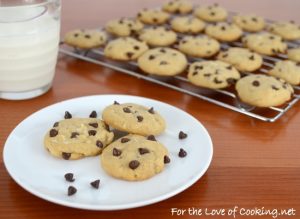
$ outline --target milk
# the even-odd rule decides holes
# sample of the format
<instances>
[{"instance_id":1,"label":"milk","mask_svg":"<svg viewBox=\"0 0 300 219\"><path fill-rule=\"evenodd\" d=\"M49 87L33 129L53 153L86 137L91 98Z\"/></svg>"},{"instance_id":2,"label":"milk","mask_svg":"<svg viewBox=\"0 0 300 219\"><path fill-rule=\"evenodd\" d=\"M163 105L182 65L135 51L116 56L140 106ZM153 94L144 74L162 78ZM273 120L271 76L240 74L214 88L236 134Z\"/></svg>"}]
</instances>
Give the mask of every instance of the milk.
<instances>
[{"instance_id":1,"label":"milk","mask_svg":"<svg viewBox=\"0 0 300 219\"><path fill-rule=\"evenodd\" d=\"M38 7L23 6L19 7L14 7L0 8L0 93L11 92L25 92L43 88L47 89L51 86L54 75L58 51L60 25L59 16L55 16L44 6Z\"/></svg>"}]
</instances>

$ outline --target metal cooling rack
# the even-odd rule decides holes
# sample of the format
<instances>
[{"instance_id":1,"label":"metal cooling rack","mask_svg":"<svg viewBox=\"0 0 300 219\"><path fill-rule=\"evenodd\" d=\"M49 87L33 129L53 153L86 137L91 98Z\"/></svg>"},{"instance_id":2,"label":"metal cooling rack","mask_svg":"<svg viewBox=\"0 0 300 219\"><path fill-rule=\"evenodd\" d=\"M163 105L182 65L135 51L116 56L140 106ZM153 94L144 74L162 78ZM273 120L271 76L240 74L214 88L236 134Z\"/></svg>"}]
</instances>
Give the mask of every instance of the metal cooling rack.
<instances>
[{"instance_id":1,"label":"metal cooling rack","mask_svg":"<svg viewBox=\"0 0 300 219\"><path fill-rule=\"evenodd\" d=\"M233 87L232 86L228 88L215 90L198 87L189 83L186 77L186 73L176 76L168 77L149 75L142 72L134 61L128 62L113 61L105 57L103 52L103 48L92 49L83 51L66 45L61 41L60 49L60 53L106 67L110 68L119 72L161 85L198 98L242 114L267 122L274 122L284 115L287 111L299 101L300 97L300 86L294 86L295 93L290 101L279 107L260 108L248 105L240 101ZM269 69L273 67L276 62L287 58L286 54L279 54L275 57L262 55L264 61L262 67L255 73L267 73ZM243 47L242 42L232 42L230 43L221 43L221 48L224 49L234 46ZM289 48L298 47L300 46L300 41L287 42ZM196 61L207 60L207 59L188 57L189 63ZM241 75L244 76L253 73L245 72L241 72ZM268 19L267 22L271 22Z\"/></svg>"}]
</instances>

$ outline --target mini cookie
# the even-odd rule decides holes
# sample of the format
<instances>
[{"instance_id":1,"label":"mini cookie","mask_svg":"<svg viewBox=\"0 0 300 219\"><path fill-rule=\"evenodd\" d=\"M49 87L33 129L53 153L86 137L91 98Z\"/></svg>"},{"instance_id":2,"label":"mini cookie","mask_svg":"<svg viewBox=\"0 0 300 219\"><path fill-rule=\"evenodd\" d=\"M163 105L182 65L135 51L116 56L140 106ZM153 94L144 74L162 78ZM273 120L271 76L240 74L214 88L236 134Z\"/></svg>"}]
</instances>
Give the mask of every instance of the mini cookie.
<instances>
[{"instance_id":1,"label":"mini cookie","mask_svg":"<svg viewBox=\"0 0 300 219\"><path fill-rule=\"evenodd\" d=\"M293 49L288 49L287 54L289 59L296 62L300 62L300 48L291 48Z\"/></svg>"},{"instance_id":2,"label":"mini cookie","mask_svg":"<svg viewBox=\"0 0 300 219\"><path fill-rule=\"evenodd\" d=\"M150 140L143 136L131 134L119 139L108 146L103 152L101 156L101 165L104 170L110 175L116 178L132 181L137 181L144 180L150 178L164 170L165 162L164 163L165 157L168 157L168 151L166 147L162 144L156 141Z\"/></svg>"},{"instance_id":3,"label":"mini cookie","mask_svg":"<svg viewBox=\"0 0 300 219\"><path fill-rule=\"evenodd\" d=\"M164 3L162 9L167 12L172 13L182 14L186 14L192 11L193 7L192 3L186 0L172 0L168 2Z\"/></svg>"},{"instance_id":4,"label":"mini cookie","mask_svg":"<svg viewBox=\"0 0 300 219\"><path fill-rule=\"evenodd\" d=\"M144 9L137 14L137 18L142 22L146 24L162 24L167 22L170 16L169 14L165 12L158 9Z\"/></svg>"},{"instance_id":5,"label":"mini cookie","mask_svg":"<svg viewBox=\"0 0 300 219\"><path fill-rule=\"evenodd\" d=\"M179 74L184 71L188 63L186 58L185 55L178 51L170 48L154 48L156 49L151 49L144 53L138 60L138 66L145 72L150 74L166 76L170 76L174 75Z\"/></svg>"},{"instance_id":6,"label":"mini cookie","mask_svg":"<svg viewBox=\"0 0 300 219\"><path fill-rule=\"evenodd\" d=\"M83 49L89 49L101 46L105 44L107 40L107 36L105 32L97 30L81 30L77 29L69 32L65 34L64 41L65 43L71 46Z\"/></svg>"},{"instance_id":7,"label":"mini cookie","mask_svg":"<svg viewBox=\"0 0 300 219\"><path fill-rule=\"evenodd\" d=\"M106 129L106 124L102 121L98 119L94 118L70 118L72 119L67 119L57 122L51 130L49 130L45 136L44 141L45 148L54 156L66 159L77 159L88 156L94 156L99 154L108 144L112 142L114 134Z\"/></svg>"},{"instance_id":8,"label":"mini cookie","mask_svg":"<svg viewBox=\"0 0 300 219\"><path fill-rule=\"evenodd\" d=\"M280 78L293 85L297 85L300 84L300 66L295 63L295 62L287 60L283 60L285 61L277 61L273 69L268 72L271 75Z\"/></svg>"},{"instance_id":9,"label":"mini cookie","mask_svg":"<svg viewBox=\"0 0 300 219\"><path fill-rule=\"evenodd\" d=\"M191 36L187 36L180 40L178 49L182 52L188 55L196 57L210 57L214 55L219 51L220 47L220 46L219 42L214 39L204 35L203 36L199 36L195 37Z\"/></svg>"},{"instance_id":10,"label":"mini cookie","mask_svg":"<svg viewBox=\"0 0 300 219\"><path fill-rule=\"evenodd\" d=\"M147 136L148 135L157 135L161 133L165 130L166 125L164 119L155 111L151 108L147 108L143 106L137 104L129 103L123 104L114 104L109 106L104 109L102 116L105 123L109 125L118 130L123 131L130 133L138 134Z\"/></svg>"},{"instance_id":11,"label":"mini cookie","mask_svg":"<svg viewBox=\"0 0 300 219\"><path fill-rule=\"evenodd\" d=\"M189 68L188 75L188 79L191 83L196 85L199 86L208 88L217 89L228 87L240 78L240 73L232 66L224 62L220 61L205 61L201 62L194 62Z\"/></svg>"},{"instance_id":12,"label":"mini cookie","mask_svg":"<svg viewBox=\"0 0 300 219\"><path fill-rule=\"evenodd\" d=\"M205 33L210 36L219 40L224 41L234 41L238 39L242 36L243 33L241 29L236 25L223 22L219 22L219 23L208 25L205 30Z\"/></svg>"},{"instance_id":13,"label":"mini cookie","mask_svg":"<svg viewBox=\"0 0 300 219\"><path fill-rule=\"evenodd\" d=\"M144 25L138 20L127 18L120 18L122 19L117 19L109 21L106 25L106 31L114 35L119 36L130 36L130 35L135 33L142 29Z\"/></svg>"},{"instance_id":14,"label":"mini cookie","mask_svg":"<svg viewBox=\"0 0 300 219\"><path fill-rule=\"evenodd\" d=\"M244 102L254 106L262 107L266 107L277 106L282 104L291 99L291 95L293 94L293 88L289 84L285 82L281 79L273 78L275 77L270 76L255 74L256 75L251 75L241 78L236 84L236 88L239 98Z\"/></svg>"},{"instance_id":15,"label":"mini cookie","mask_svg":"<svg viewBox=\"0 0 300 219\"><path fill-rule=\"evenodd\" d=\"M284 39L289 40L295 40L300 39L300 26L292 22L277 22L272 24L271 23L268 27L268 30L271 32L280 36Z\"/></svg>"},{"instance_id":16,"label":"mini cookie","mask_svg":"<svg viewBox=\"0 0 300 219\"><path fill-rule=\"evenodd\" d=\"M174 17L176 18L172 19L171 24L172 29L178 32L183 33L190 33L195 34L201 32L205 27L205 22L197 18L188 16L183 16L181 17Z\"/></svg>"},{"instance_id":17,"label":"mini cookie","mask_svg":"<svg viewBox=\"0 0 300 219\"><path fill-rule=\"evenodd\" d=\"M256 70L262 66L263 60L261 56L256 53L250 51L250 50L243 48L232 47L227 50L228 51L223 51L218 54L218 59L233 65L236 68L241 71L249 71L251 72Z\"/></svg>"},{"instance_id":18,"label":"mini cookie","mask_svg":"<svg viewBox=\"0 0 300 219\"><path fill-rule=\"evenodd\" d=\"M249 48L249 49L261 54L268 55L274 55L278 53L283 53L285 52L287 47L286 43L284 43L281 37L273 34L267 33L259 33L257 34L250 34L244 37L242 40L245 46Z\"/></svg>"},{"instance_id":19,"label":"mini cookie","mask_svg":"<svg viewBox=\"0 0 300 219\"><path fill-rule=\"evenodd\" d=\"M157 27L156 26L142 30L139 36L139 39L143 41L152 46L167 46L172 44L177 40L177 36L176 33L171 30L167 29L164 27Z\"/></svg>"},{"instance_id":20,"label":"mini cookie","mask_svg":"<svg viewBox=\"0 0 300 219\"><path fill-rule=\"evenodd\" d=\"M216 4L209 6L201 6L196 8L194 14L197 17L206 21L212 22L225 21L228 15L227 10L223 8Z\"/></svg>"},{"instance_id":21,"label":"mini cookie","mask_svg":"<svg viewBox=\"0 0 300 219\"><path fill-rule=\"evenodd\" d=\"M147 50L148 50L148 46L145 42L141 42L133 38L129 37L123 37L111 41L107 44L104 50L104 55L107 57L117 60L134 60L136 59Z\"/></svg>"},{"instance_id":22,"label":"mini cookie","mask_svg":"<svg viewBox=\"0 0 300 219\"><path fill-rule=\"evenodd\" d=\"M238 15L233 17L233 22L238 26L244 30L250 32L257 32L262 30L265 26L265 22L264 18L259 16L253 15Z\"/></svg>"}]
</instances>

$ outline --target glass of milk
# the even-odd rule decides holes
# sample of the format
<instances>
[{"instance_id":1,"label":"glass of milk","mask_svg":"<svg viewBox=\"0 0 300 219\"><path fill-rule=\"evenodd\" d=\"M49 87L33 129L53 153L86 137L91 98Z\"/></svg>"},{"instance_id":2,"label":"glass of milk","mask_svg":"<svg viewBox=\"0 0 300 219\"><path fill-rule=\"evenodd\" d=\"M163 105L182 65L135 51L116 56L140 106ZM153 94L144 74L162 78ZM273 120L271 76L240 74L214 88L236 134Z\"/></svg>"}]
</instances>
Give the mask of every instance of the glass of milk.
<instances>
[{"instance_id":1,"label":"glass of milk","mask_svg":"<svg viewBox=\"0 0 300 219\"><path fill-rule=\"evenodd\" d=\"M60 10L61 4L60 0L0 0L0 98L14 100L19 100L32 98L43 94L51 88L54 75L58 52L60 29Z\"/></svg>"}]
</instances>

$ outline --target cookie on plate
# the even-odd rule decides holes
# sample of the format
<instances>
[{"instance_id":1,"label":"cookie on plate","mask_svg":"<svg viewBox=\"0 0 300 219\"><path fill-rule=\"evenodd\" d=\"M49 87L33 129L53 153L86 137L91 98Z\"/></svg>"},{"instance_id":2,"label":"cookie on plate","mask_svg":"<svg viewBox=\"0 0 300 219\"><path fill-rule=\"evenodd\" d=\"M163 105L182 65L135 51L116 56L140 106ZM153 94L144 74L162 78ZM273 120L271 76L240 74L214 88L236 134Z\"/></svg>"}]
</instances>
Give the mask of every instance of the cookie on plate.
<instances>
[{"instance_id":1,"label":"cookie on plate","mask_svg":"<svg viewBox=\"0 0 300 219\"><path fill-rule=\"evenodd\" d=\"M272 76L280 78L293 85L299 85L300 83L300 66L296 63L292 61L288 60L283 60L285 61L280 61L276 62L274 68L269 71L268 74L272 75Z\"/></svg>"},{"instance_id":2,"label":"cookie on plate","mask_svg":"<svg viewBox=\"0 0 300 219\"><path fill-rule=\"evenodd\" d=\"M88 156L94 156L100 154L107 145L112 142L114 135L113 133L107 130L107 126L102 120L94 118L70 118L72 119L67 119L56 122L52 128L46 133L44 140L44 145L47 150L54 156L65 159L77 159Z\"/></svg>"},{"instance_id":3,"label":"cookie on plate","mask_svg":"<svg viewBox=\"0 0 300 219\"><path fill-rule=\"evenodd\" d=\"M193 7L192 3L187 0L171 0L171 1L164 3L162 9L167 12L172 13L182 14L186 14L192 11Z\"/></svg>"},{"instance_id":4,"label":"cookie on plate","mask_svg":"<svg viewBox=\"0 0 300 219\"><path fill-rule=\"evenodd\" d=\"M224 22L218 22L220 23L212 24L208 25L205 29L205 33L210 36L218 40L222 41L226 41L228 42L237 40L241 37L243 33L241 29L236 25L235 24L231 24Z\"/></svg>"},{"instance_id":5,"label":"cookie on plate","mask_svg":"<svg viewBox=\"0 0 300 219\"><path fill-rule=\"evenodd\" d=\"M174 17L176 18L172 19L171 24L172 29L178 32L182 33L186 33L195 34L201 32L205 27L205 22L197 18L189 16L180 16L178 17Z\"/></svg>"},{"instance_id":6,"label":"cookie on plate","mask_svg":"<svg viewBox=\"0 0 300 219\"><path fill-rule=\"evenodd\" d=\"M240 74L234 67L227 63L220 61L203 61L201 62L194 62L194 63L190 65L188 73L188 79L192 84L203 87L214 89L218 89L225 88L233 84L240 78Z\"/></svg>"},{"instance_id":7,"label":"cookie on plate","mask_svg":"<svg viewBox=\"0 0 300 219\"><path fill-rule=\"evenodd\" d=\"M158 9L144 9L137 14L137 18L142 22L146 24L163 24L167 22L169 20L170 16L169 14L165 12Z\"/></svg>"},{"instance_id":8,"label":"cookie on plate","mask_svg":"<svg viewBox=\"0 0 300 219\"><path fill-rule=\"evenodd\" d=\"M107 40L107 35L105 32L98 30L91 30L93 29L87 30L89 29L84 30L80 29L76 29L69 32L65 34L64 41L67 44L74 47L82 49L90 49L95 48L101 46L105 44Z\"/></svg>"},{"instance_id":9,"label":"cookie on plate","mask_svg":"<svg viewBox=\"0 0 300 219\"><path fill-rule=\"evenodd\" d=\"M283 41L281 37L276 35L264 32L265 33L250 34L246 36L242 39L242 41L246 47L250 48L249 49L261 54L268 55L275 55L278 53L285 53L285 52L287 48L287 44Z\"/></svg>"},{"instance_id":10,"label":"cookie on plate","mask_svg":"<svg viewBox=\"0 0 300 219\"><path fill-rule=\"evenodd\" d=\"M217 22L226 20L228 14L227 10L223 8L217 4L213 4L215 5L205 6L200 6L195 9L194 15L199 18L206 21L211 22Z\"/></svg>"},{"instance_id":11,"label":"cookie on plate","mask_svg":"<svg viewBox=\"0 0 300 219\"><path fill-rule=\"evenodd\" d=\"M144 26L139 20L127 18L123 18L119 19L115 19L108 22L105 27L106 31L114 35L123 37L132 35L141 30Z\"/></svg>"},{"instance_id":12,"label":"cookie on plate","mask_svg":"<svg viewBox=\"0 0 300 219\"><path fill-rule=\"evenodd\" d=\"M179 43L178 49L182 52L190 56L197 57L210 57L214 55L219 51L220 47L220 45L218 41L210 37L203 35L201 36L187 36L180 40Z\"/></svg>"},{"instance_id":13,"label":"cookie on plate","mask_svg":"<svg viewBox=\"0 0 300 219\"><path fill-rule=\"evenodd\" d=\"M139 57L138 62L138 66L145 72L151 74L165 76L171 76L182 73L186 68L188 63L186 58L185 55L178 51L170 48L157 47L159 48L151 49L149 50Z\"/></svg>"},{"instance_id":14,"label":"cookie on plate","mask_svg":"<svg viewBox=\"0 0 300 219\"><path fill-rule=\"evenodd\" d=\"M293 88L289 84L280 79L270 76L258 74L250 75L242 78L236 83L236 88L239 98L244 102L251 105L261 107L265 107L278 106L290 100L293 93Z\"/></svg>"},{"instance_id":15,"label":"cookie on plate","mask_svg":"<svg viewBox=\"0 0 300 219\"><path fill-rule=\"evenodd\" d=\"M300 62L300 48L292 48L287 50L287 54L289 59L296 62Z\"/></svg>"},{"instance_id":16,"label":"cookie on plate","mask_svg":"<svg viewBox=\"0 0 300 219\"><path fill-rule=\"evenodd\" d=\"M144 136L130 134L126 136L119 139L108 146L103 152L101 156L101 165L104 170L110 175L116 178L122 179L130 181L137 181L144 180L150 178L164 170L166 156L168 158L168 151L166 147L162 144L154 140L148 140L148 138Z\"/></svg>"},{"instance_id":17,"label":"cookie on plate","mask_svg":"<svg viewBox=\"0 0 300 219\"><path fill-rule=\"evenodd\" d=\"M143 29L139 35L139 39L145 42L149 45L154 46L168 46L172 44L177 41L177 36L175 32L164 27L158 27L154 26L154 27Z\"/></svg>"},{"instance_id":18,"label":"cookie on plate","mask_svg":"<svg viewBox=\"0 0 300 219\"><path fill-rule=\"evenodd\" d=\"M250 32L257 32L263 30L265 26L265 22L264 18L256 15L237 15L233 17L233 22L238 26L244 30Z\"/></svg>"},{"instance_id":19,"label":"cookie on plate","mask_svg":"<svg viewBox=\"0 0 300 219\"><path fill-rule=\"evenodd\" d=\"M107 44L104 50L104 55L112 59L119 60L134 60L136 59L145 52L148 48L147 44L144 42L142 42L130 37L123 37L111 41Z\"/></svg>"},{"instance_id":20,"label":"cookie on plate","mask_svg":"<svg viewBox=\"0 0 300 219\"><path fill-rule=\"evenodd\" d=\"M292 22L276 22L274 23L269 25L267 29L272 33L276 34L280 36L284 39L289 40L295 40L300 39L300 26Z\"/></svg>"},{"instance_id":21,"label":"cookie on plate","mask_svg":"<svg viewBox=\"0 0 300 219\"><path fill-rule=\"evenodd\" d=\"M165 130L166 126L165 122L161 115L156 111L152 108L148 108L137 104L129 103L125 103L123 104L114 104L109 106L105 108L103 112L102 117L105 123L118 130L130 133L138 134L146 136L151 135L156 135L160 134Z\"/></svg>"},{"instance_id":22,"label":"cookie on plate","mask_svg":"<svg viewBox=\"0 0 300 219\"><path fill-rule=\"evenodd\" d=\"M220 52L217 57L218 59L228 63L232 65L237 69L240 71L247 71L251 72L256 70L260 68L263 63L263 59L262 58L259 54L252 52L249 50L245 48L232 47L228 49L228 50Z\"/></svg>"}]
</instances>

